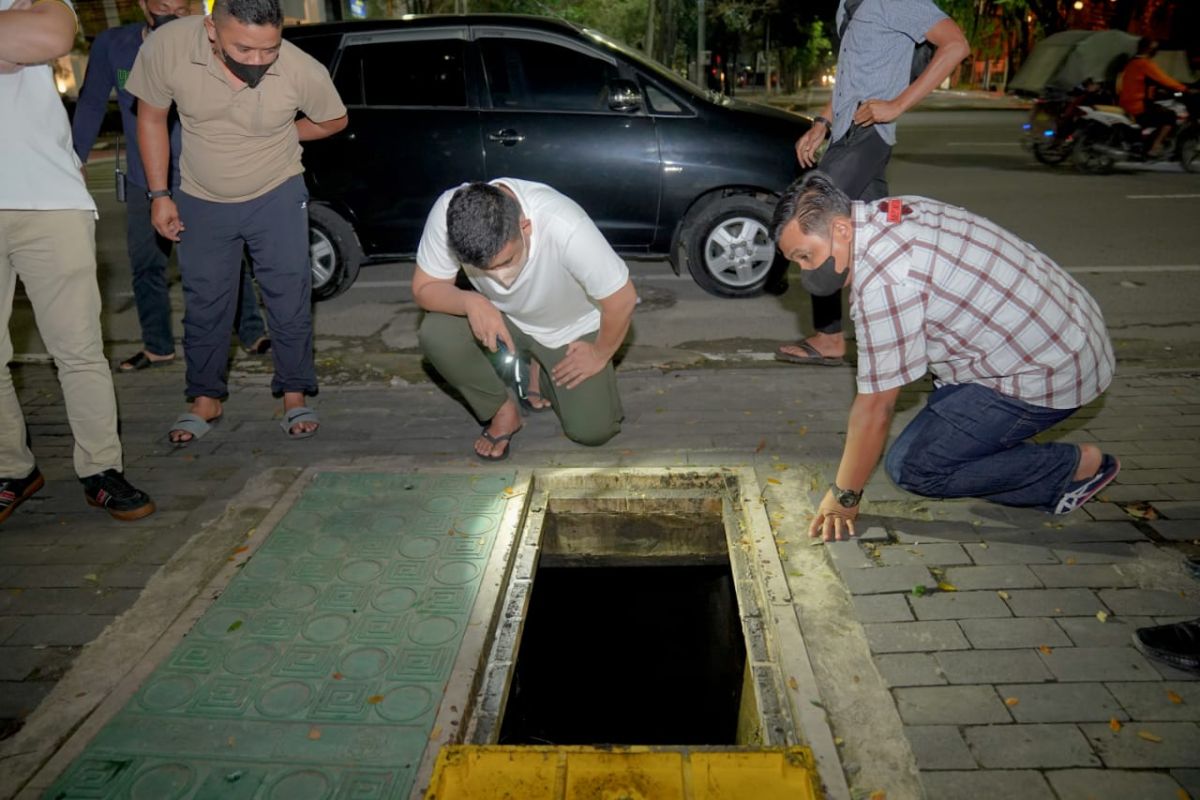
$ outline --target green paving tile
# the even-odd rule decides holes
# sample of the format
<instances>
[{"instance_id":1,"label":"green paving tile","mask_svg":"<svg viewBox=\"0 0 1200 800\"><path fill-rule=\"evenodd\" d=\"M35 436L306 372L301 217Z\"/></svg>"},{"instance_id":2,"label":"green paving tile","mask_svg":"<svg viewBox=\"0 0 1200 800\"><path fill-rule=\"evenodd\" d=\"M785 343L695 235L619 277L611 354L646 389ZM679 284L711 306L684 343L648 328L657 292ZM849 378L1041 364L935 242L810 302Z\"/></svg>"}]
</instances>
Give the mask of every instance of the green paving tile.
<instances>
[{"instance_id":1,"label":"green paving tile","mask_svg":"<svg viewBox=\"0 0 1200 800\"><path fill-rule=\"evenodd\" d=\"M136 800L290 800L404 798L408 796L494 542L512 476L330 473L320 473L208 612L45 796L49 798L132 798Z\"/></svg>"}]
</instances>

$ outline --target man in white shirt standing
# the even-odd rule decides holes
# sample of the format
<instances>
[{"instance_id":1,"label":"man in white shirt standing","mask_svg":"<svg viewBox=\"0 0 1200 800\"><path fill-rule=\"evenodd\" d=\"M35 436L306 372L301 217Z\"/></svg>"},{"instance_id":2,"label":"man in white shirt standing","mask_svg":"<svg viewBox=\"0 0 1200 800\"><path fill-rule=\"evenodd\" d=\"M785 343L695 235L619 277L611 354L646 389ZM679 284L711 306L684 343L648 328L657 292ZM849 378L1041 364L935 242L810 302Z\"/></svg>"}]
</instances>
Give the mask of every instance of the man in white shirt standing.
<instances>
[{"instance_id":1,"label":"man in white shirt standing","mask_svg":"<svg viewBox=\"0 0 1200 800\"><path fill-rule=\"evenodd\" d=\"M584 211L573 201L545 184L501 177L489 183L470 183L442 194L429 215L418 250L413 292L416 303L428 313L420 328L420 344L427 359L463 397L479 421L488 421L473 448L480 459L494 461L508 458L511 438L521 427L520 411L488 356L504 346L510 354L527 354L549 374L543 389L570 440L593 447L605 443L619 432L622 413L611 359L625 339L637 298L626 267ZM475 291L456 288L455 279L461 267Z\"/></svg>"},{"instance_id":2,"label":"man in white shirt standing","mask_svg":"<svg viewBox=\"0 0 1200 800\"><path fill-rule=\"evenodd\" d=\"M48 61L69 52L75 39L76 19L68 0L0 0L0 125L0 456L0 523L45 484L28 444L24 419L7 365L14 354L9 329L16 280L19 276L36 315L39 331L56 365L75 442L74 465L89 504L105 509L117 519L132 520L147 516L156 509L150 498L125 480L122 470L122 450L117 429L117 410L110 371L103 352L94 240L96 207L84 184L80 162L72 148L69 124Z\"/></svg>"}]
</instances>

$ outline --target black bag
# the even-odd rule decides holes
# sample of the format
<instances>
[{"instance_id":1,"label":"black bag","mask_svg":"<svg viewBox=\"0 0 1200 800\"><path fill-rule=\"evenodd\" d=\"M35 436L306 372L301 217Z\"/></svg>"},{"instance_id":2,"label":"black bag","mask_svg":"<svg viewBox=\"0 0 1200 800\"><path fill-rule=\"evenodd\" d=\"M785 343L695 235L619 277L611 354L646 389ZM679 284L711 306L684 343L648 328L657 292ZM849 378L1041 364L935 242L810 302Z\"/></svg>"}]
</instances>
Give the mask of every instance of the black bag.
<instances>
[{"instance_id":1,"label":"black bag","mask_svg":"<svg viewBox=\"0 0 1200 800\"><path fill-rule=\"evenodd\" d=\"M915 45L912 61L910 67L910 83L916 80L931 62L936 51L936 47L927 41ZM839 43L844 37L846 29L854 13L864 0L846 0L845 7L845 16L838 30Z\"/></svg>"}]
</instances>

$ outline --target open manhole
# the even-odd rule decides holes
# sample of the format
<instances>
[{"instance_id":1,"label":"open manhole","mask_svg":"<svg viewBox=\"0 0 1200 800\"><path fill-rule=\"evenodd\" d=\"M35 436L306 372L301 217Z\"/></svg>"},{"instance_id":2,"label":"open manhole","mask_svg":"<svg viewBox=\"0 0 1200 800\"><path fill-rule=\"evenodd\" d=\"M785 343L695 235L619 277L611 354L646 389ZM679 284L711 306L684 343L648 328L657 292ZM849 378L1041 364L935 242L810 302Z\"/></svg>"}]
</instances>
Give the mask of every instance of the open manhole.
<instances>
[{"instance_id":1,"label":"open manhole","mask_svg":"<svg viewBox=\"0 0 1200 800\"><path fill-rule=\"evenodd\" d=\"M539 470L519 489L525 502L496 583L491 628L477 653L461 652L459 676L470 679L469 698L445 719L457 733L444 743L511 748L631 747L756 750L810 747L821 774L842 778L831 736L816 698L815 683L754 472L750 470Z\"/></svg>"}]
</instances>

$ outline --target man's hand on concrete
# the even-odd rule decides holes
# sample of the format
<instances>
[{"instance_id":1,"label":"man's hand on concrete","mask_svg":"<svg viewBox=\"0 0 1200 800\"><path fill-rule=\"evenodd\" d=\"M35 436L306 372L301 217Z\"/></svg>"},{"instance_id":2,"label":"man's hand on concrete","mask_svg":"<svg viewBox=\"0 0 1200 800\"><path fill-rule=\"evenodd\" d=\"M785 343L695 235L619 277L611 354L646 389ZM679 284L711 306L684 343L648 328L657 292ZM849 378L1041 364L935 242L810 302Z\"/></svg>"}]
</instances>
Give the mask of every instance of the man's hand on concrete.
<instances>
[{"instance_id":1,"label":"man's hand on concrete","mask_svg":"<svg viewBox=\"0 0 1200 800\"><path fill-rule=\"evenodd\" d=\"M568 344L566 356L553 368L552 377L556 385L569 389L574 389L584 381L603 370L608 362L593 343L585 341L576 341Z\"/></svg>"},{"instance_id":2,"label":"man's hand on concrete","mask_svg":"<svg viewBox=\"0 0 1200 800\"><path fill-rule=\"evenodd\" d=\"M846 508L839 503L830 489L826 494L820 505L816 516L810 525L809 534L811 538L822 537L826 542L830 541L847 539L856 535L855 523L859 510L858 506Z\"/></svg>"},{"instance_id":3,"label":"man's hand on concrete","mask_svg":"<svg viewBox=\"0 0 1200 800\"><path fill-rule=\"evenodd\" d=\"M816 154L820 148L828 132L824 124L813 124L810 128L796 143L795 148L798 161L802 167L809 168L816 164L817 160Z\"/></svg>"},{"instance_id":4,"label":"man's hand on concrete","mask_svg":"<svg viewBox=\"0 0 1200 800\"><path fill-rule=\"evenodd\" d=\"M153 199L151 209L151 220L153 226L160 236L174 242L180 242L180 233L186 229L179 216L177 206L171 198L167 197Z\"/></svg>"},{"instance_id":5,"label":"man's hand on concrete","mask_svg":"<svg viewBox=\"0 0 1200 800\"><path fill-rule=\"evenodd\" d=\"M857 108L853 117L853 121L860 126L866 127L878 123L886 123L894 121L901 115L902 110L896 102L877 99L872 99L864 102Z\"/></svg>"},{"instance_id":6,"label":"man's hand on concrete","mask_svg":"<svg viewBox=\"0 0 1200 800\"><path fill-rule=\"evenodd\" d=\"M469 293L466 307L468 323L475 338L491 352L498 352L498 342L503 341L510 352L515 352L516 348L510 337L501 312L485 297L476 293Z\"/></svg>"}]
</instances>

